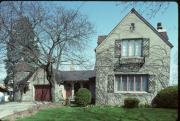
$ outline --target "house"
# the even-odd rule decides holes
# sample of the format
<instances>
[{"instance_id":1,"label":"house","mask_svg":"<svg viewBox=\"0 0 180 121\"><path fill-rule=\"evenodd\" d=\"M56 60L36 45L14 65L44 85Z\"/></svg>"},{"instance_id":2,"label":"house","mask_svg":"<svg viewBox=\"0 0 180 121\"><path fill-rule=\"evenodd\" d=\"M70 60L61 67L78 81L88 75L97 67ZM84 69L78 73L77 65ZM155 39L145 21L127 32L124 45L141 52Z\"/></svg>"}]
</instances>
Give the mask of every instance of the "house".
<instances>
[{"instance_id":1,"label":"house","mask_svg":"<svg viewBox=\"0 0 180 121\"><path fill-rule=\"evenodd\" d=\"M54 70L54 79L55 81L54 86L54 90L46 78L46 71L42 68L44 67L39 67L35 69L30 68L31 66L24 62L23 62L16 65L15 84L16 85L14 89L15 93L15 101L46 101L63 102L67 99L74 101L74 96L78 89L82 87L89 89L92 93L92 102L95 102L95 71L93 70L70 71L60 71ZM55 98L53 101L52 96L53 94Z\"/></svg>"},{"instance_id":2,"label":"house","mask_svg":"<svg viewBox=\"0 0 180 121\"><path fill-rule=\"evenodd\" d=\"M156 29L149 23L133 8L118 24L108 35L103 35L98 37L98 45L95 50L96 56L95 70L68 71L64 71L54 70L54 85L52 88L46 78L46 73L44 69L40 67L35 69L30 68L27 64L20 63L17 67L17 72L15 78L16 82L16 86L15 91L19 98L16 100L29 101L52 101L53 96L54 97L53 101L58 102L64 101L68 98L74 101L74 95L80 87L84 87L89 89L92 94L92 101L98 104L118 105L122 105L125 98L128 97L135 97L140 99L142 103L150 103L153 98L159 90L169 85L170 67L170 51L173 46L168 40L167 32L162 28L162 24L158 22Z\"/></svg>"},{"instance_id":3,"label":"house","mask_svg":"<svg viewBox=\"0 0 180 121\"><path fill-rule=\"evenodd\" d=\"M0 83L0 103L7 102L8 100L8 96L9 98L8 93L8 89L4 86L5 85Z\"/></svg>"},{"instance_id":4,"label":"house","mask_svg":"<svg viewBox=\"0 0 180 121\"><path fill-rule=\"evenodd\" d=\"M96 49L96 63L95 67L96 71L96 103L100 104L121 105L126 97L135 97L140 99L141 103L150 103L153 98L159 90L169 85L170 67L170 51L173 46L168 40L167 32L162 28L162 24L160 23L157 24L157 30L146 20L133 8L118 24L108 35L103 35L98 37L98 45Z\"/></svg>"}]
</instances>

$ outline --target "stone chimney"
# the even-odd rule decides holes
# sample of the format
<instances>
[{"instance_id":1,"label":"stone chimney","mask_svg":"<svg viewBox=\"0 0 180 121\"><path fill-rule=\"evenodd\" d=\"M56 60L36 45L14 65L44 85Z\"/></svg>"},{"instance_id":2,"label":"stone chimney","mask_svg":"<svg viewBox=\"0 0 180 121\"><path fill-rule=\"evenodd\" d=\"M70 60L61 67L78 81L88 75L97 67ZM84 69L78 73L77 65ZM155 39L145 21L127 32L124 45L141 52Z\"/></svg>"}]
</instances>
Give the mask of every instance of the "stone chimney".
<instances>
[{"instance_id":1,"label":"stone chimney","mask_svg":"<svg viewBox=\"0 0 180 121\"><path fill-rule=\"evenodd\" d=\"M157 28L158 32L162 30L163 30L162 23L160 22L157 23Z\"/></svg>"},{"instance_id":2,"label":"stone chimney","mask_svg":"<svg viewBox=\"0 0 180 121\"><path fill-rule=\"evenodd\" d=\"M161 36L167 40L169 39L167 33L165 29L163 29L162 24L163 23L159 22L157 24L157 30L161 35Z\"/></svg>"},{"instance_id":3,"label":"stone chimney","mask_svg":"<svg viewBox=\"0 0 180 121\"><path fill-rule=\"evenodd\" d=\"M107 35L100 35L102 36L98 36L98 39L97 44L99 45L106 39Z\"/></svg>"}]
</instances>

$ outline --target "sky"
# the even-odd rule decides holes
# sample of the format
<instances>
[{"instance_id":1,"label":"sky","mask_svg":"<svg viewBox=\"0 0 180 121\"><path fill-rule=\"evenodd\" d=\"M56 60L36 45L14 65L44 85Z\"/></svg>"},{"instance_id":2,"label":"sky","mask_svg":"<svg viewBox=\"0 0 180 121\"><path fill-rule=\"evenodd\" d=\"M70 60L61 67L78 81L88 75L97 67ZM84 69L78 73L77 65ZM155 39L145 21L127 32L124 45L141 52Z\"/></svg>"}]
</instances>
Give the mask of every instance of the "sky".
<instances>
[{"instance_id":1,"label":"sky","mask_svg":"<svg viewBox=\"0 0 180 121\"><path fill-rule=\"evenodd\" d=\"M57 1L52 2L47 1L43 2L43 4L47 9L51 9L58 6L63 6L66 8L76 9L79 8L79 10L82 14L87 15L87 16L89 20L93 25L94 26L95 34L89 39L89 43L88 43L86 52L90 59L91 58L91 63L95 63L95 54L94 49L96 48L97 44L97 39L98 35L107 35L122 19L132 8L132 6L127 8L126 10L122 12L123 8L125 7L124 4L119 4L117 7L117 2L98 2L94 1L88 2L79 1L79 2L74 1L68 2ZM157 22L161 22L164 29L166 29L166 30L168 34L169 40L174 46L171 51L171 59L170 80L170 84L177 84L178 80L176 75L178 74L177 71L177 59L178 51L177 53L178 43L178 8L177 3L173 2L170 2L169 6L165 11L164 13L160 12L154 17L150 19L149 18L146 14L143 14L143 17L152 25L156 28ZM5 71L2 67L1 69L1 73L0 77L3 78L5 77ZM141 6L136 6L135 8L137 11L144 7L143 5L139 5Z\"/></svg>"}]
</instances>

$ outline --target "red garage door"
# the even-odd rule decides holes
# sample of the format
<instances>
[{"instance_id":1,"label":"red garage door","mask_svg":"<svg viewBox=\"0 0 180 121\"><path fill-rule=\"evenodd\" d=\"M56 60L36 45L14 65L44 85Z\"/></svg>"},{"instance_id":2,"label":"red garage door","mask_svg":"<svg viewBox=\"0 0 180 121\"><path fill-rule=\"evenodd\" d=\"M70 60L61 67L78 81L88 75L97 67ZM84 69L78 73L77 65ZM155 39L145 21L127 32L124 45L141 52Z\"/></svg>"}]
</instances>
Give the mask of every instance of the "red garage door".
<instances>
[{"instance_id":1,"label":"red garage door","mask_svg":"<svg viewBox=\"0 0 180 121\"><path fill-rule=\"evenodd\" d=\"M51 87L48 85L35 85L35 100L38 101L51 101Z\"/></svg>"}]
</instances>

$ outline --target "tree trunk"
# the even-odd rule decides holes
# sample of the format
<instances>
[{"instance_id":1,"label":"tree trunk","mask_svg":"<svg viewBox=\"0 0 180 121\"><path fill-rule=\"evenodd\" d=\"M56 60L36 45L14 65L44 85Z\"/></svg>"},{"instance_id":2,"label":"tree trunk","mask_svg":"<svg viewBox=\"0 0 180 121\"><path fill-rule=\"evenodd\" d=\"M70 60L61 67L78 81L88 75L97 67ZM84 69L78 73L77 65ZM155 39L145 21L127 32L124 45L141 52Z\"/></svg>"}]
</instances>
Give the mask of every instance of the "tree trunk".
<instances>
[{"instance_id":1,"label":"tree trunk","mask_svg":"<svg viewBox=\"0 0 180 121\"><path fill-rule=\"evenodd\" d=\"M14 101L19 102L22 100L22 95L20 90L19 90L15 92L14 93Z\"/></svg>"},{"instance_id":2,"label":"tree trunk","mask_svg":"<svg viewBox=\"0 0 180 121\"><path fill-rule=\"evenodd\" d=\"M51 87L51 91L52 101L53 102L57 101L55 99L55 83L54 74L52 66L52 63L49 62L46 66L46 76L49 83Z\"/></svg>"}]
</instances>

